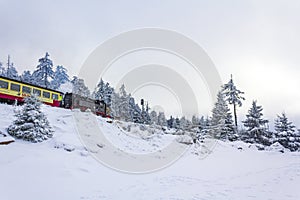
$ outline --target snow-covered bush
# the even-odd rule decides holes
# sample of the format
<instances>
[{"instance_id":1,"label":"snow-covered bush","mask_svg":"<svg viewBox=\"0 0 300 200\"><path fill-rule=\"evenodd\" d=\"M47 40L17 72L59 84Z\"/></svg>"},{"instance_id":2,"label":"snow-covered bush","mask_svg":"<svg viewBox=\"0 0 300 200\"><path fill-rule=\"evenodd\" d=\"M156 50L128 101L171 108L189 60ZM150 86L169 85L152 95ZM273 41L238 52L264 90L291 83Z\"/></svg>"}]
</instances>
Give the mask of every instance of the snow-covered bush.
<instances>
[{"instance_id":1,"label":"snow-covered bush","mask_svg":"<svg viewBox=\"0 0 300 200\"><path fill-rule=\"evenodd\" d=\"M294 132L282 131L284 132L279 132L275 133L275 142L279 142L280 144L286 148L287 148L292 151L296 151L300 149L300 134L295 132Z\"/></svg>"},{"instance_id":2,"label":"snow-covered bush","mask_svg":"<svg viewBox=\"0 0 300 200\"><path fill-rule=\"evenodd\" d=\"M21 139L32 142L41 142L50 138L54 135L52 133L53 131L45 115L41 110L41 103L35 95L31 95L31 96L26 98L24 106L22 110L16 112L15 117L16 115L16 120L14 121L12 125L9 126L7 130L10 135L19 139Z\"/></svg>"},{"instance_id":3,"label":"snow-covered bush","mask_svg":"<svg viewBox=\"0 0 300 200\"><path fill-rule=\"evenodd\" d=\"M267 146L266 150L271 151L284 153L286 151L290 151L287 149L278 142L276 142L274 143L268 147Z\"/></svg>"},{"instance_id":4,"label":"snow-covered bush","mask_svg":"<svg viewBox=\"0 0 300 200\"><path fill-rule=\"evenodd\" d=\"M176 139L176 141L180 143L190 145L188 144L193 144L193 138L191 136L187 135L179 135Z\"/></svg>"}]
</instances>

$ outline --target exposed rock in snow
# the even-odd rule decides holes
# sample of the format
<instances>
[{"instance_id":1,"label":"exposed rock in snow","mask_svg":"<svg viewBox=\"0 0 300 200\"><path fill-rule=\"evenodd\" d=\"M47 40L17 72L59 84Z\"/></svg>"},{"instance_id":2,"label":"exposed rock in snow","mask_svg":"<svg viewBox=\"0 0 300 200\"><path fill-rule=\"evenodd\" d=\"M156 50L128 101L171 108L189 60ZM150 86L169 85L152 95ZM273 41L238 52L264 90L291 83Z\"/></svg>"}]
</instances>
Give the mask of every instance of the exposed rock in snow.
<instances>
[{"instance_id":1,"label":"exposed rock in snow","mask_svg":"<svg viewBox=\"0 0 300 200\"><path fill-rule=\"evenodd\" d=\"M12 137L0 131L0 145L6 145L11 143L15 141L16 140Z\"/></svg>"}]
</instances>

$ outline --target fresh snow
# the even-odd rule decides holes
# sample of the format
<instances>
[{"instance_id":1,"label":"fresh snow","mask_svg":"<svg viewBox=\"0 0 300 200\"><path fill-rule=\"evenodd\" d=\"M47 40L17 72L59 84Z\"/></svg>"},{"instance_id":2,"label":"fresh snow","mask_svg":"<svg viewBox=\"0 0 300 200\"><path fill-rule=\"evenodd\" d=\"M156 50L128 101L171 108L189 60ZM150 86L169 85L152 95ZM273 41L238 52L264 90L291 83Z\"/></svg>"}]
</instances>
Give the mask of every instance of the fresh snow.
<instances>
[{"instance_id":1,"label":"fresh snow","mask_svg":"<svg viewBox=\"0 0 300 200\"><path fill-rule=\"evenodd\" d=\"M66 200L87 199L93 200L98 199L158 199L229 200L265 199L280 200L300 200L300 192L298 188L300 184L300 153L286 151L282 154L278 149L284 148L279 145L274 145L266 151L258 151L256 147L242 142L224 142L218 141L207 157L199 156L199 149L194 145L178 160L170 166L151 173L135 174L119 172L103 165L93 158L82 144L78 135L74 115L77 111L66 110L61 108L54 108L43 105L42 108L54 129L53 138L41 143L31 143L19 140L7 145L0 145L0 199L7 200L31 199L30 200L41 199L45 200L62 199ZM160 131L149 128L140 132L140 127L131 123L115 122L111 124L101 117L96 117L98 125L104 132L107 139L126 152L143 153L154 151L165 146L179 136L165 135ZM14 119L14 106L0 104L0 132L7 133L6 129Z\"/></svg>"}]
</instances>

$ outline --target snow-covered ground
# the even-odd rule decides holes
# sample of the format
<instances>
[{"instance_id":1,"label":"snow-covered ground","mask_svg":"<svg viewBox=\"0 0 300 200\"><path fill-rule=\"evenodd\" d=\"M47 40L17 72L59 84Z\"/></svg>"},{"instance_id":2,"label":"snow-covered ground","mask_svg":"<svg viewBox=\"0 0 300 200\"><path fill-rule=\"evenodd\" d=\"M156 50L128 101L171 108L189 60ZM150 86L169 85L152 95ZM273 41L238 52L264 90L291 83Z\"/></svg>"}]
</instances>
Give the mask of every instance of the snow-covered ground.
<instances>
[{"instance_id":1,"label":"snow-covered ground","mask_svg":"<svg viewBox=\"0 0 300 200\"><path fill-rule=\"evenodd\" d=\"M196 155L197 149L192 146L183 156L170 166L151 173L138 174L126 173L114 170L100 163L87 152L87 148L82 145L76 124L73 111L45 106L42 107L55 131L53 138L45 142L34 144L18 140L8 145L0 145L0 199L11 200L28 199L32 200L61 199L67 200L84 199L175 199L239 200L256 199L300 200L300 153L269 151L259 151L255 148L240 142L232 143L218 142L207 157ZM154 152L174 141L177 136L165 135L161 131L153 129L148 132L134 125L120 122L106 123L104 119L97 117L96 123L104 132L108 140L122 150L132 153L141 153ZM14 111L12 106L0 104L0 132L6 133L6 128L12 123ZM101 146L100 151L105 151L106 146Z\"/></svg>"}]
</instances>

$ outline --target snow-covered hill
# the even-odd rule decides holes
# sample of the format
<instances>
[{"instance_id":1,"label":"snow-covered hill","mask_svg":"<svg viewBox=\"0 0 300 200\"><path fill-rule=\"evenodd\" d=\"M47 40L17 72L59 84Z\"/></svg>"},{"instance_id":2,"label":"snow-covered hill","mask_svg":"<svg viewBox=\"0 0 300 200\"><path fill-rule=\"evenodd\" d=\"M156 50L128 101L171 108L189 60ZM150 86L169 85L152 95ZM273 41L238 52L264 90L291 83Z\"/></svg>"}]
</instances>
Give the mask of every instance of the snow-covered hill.
<instances>
[{"instance_id":1,"label":"snow-covered hill","mask_svg":"<svg viewBox=\"0 0 300 200\"><path fill-rule=\"evenodd\" d=\"M227 143L218 141L208 156L204 157L197 154L199 150L196 146L191 145L189 150L178 160L170 166L151 173L138 174L126 173L114 170L100 163L90 155L80 139L74 115L78 111L73 111L45 106L42 107L55 131L53 138L45 142L34 144L18 140L8 145L0 145L0 199L8 200L31 199L63 199L67 200L84 199L191 199L205 199L209 200L220 199L244 199L261 199L296 200L300 199L300 192L298 188L300 184L300 152L289 152L281 153L275 150L267 151L259 151L254 147L241 142ZM99 127L104 130L105 137L119 149L130 153L141 154L151 152L157 152L178 138L172 135L166 135L156 127L145 128L128 123L116 122L112 124L106 123L105 119L97 117L96 122ZM6 133L6 128L12 123L14 111L12 106L0 104L0 131ZM98 152L105 151L106 146L102 146ZM162 155L159 159L164 159ZM84 115L89 113L80 113Z\"/></svg>"}]
</instances>

